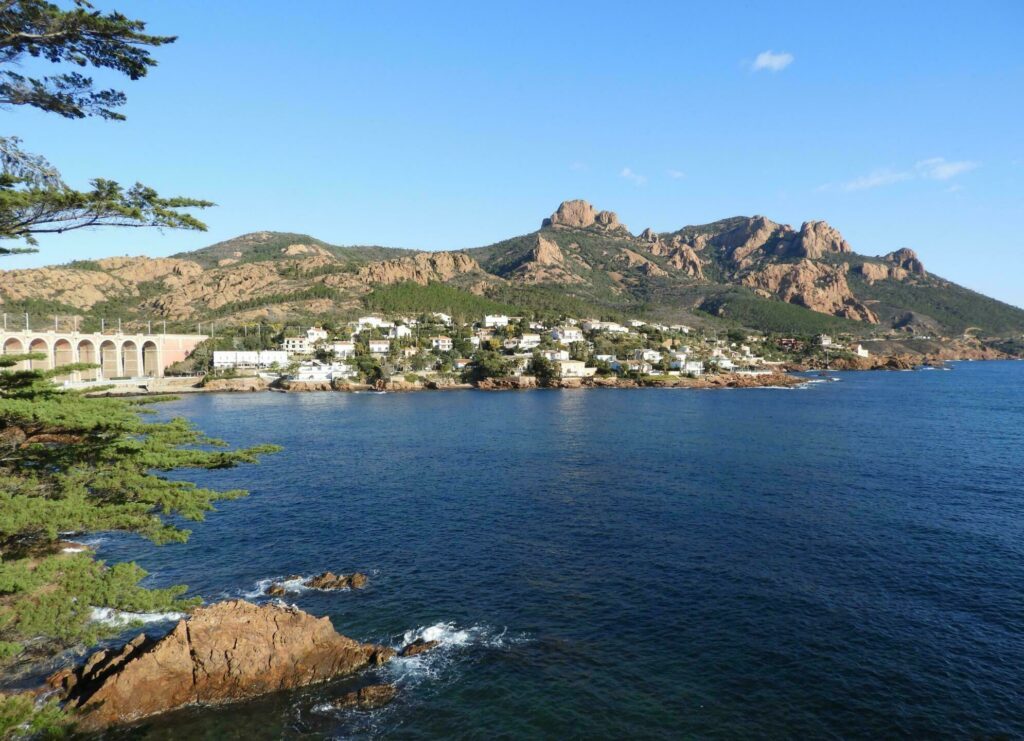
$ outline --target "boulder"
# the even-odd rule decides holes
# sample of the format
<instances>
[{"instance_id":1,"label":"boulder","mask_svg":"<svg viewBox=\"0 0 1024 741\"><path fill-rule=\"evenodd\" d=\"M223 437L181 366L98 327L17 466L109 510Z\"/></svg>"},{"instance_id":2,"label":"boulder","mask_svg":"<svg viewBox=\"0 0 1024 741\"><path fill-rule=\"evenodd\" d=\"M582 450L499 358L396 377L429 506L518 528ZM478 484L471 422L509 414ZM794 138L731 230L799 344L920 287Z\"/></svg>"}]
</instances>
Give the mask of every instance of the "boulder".
<instances>
[{"instance_id":1,"label":"boulder","mask_svg":"<svg viewBox=\"0 0 1024 741\"><path fill-rule=\"evenodd\" d=\"M341 709L348 709L369 710L376 709L388 704L395 698L397 691L393 685L380 684L378 685L369 685L348 693L332 703L333 707Z\"/></svg>"},{"instance_id":2,"label":"boulder","mask_svg":"<svg viewBox=\"0 0 1024 741\"><path fill-rule=\"evenodd\" d=\"M429 641L419 638L404 647L399 654L403 657L411 657L429 651L438 646L441 642L434 640Z\"/></svg>"},{"instance_id":3,"label":"boulder","mask_svg":"<svg viewBox=\"0 0 1024 741\"><path fill-rule=\"evenodd\" d=\"M366 575L358 572L348 575L342 574L338 575L328 571L306 580L304 583L307 587L324 590L357 589L363 588L367 584L367 579Z\"/></svg>"},{"instance_id":4,"label":"boulder","mask_svg":"<svg viewBox=\"0 0 1024 741\"><path fill-rule=\"evenodd\" d=\"M809 221L803 223L795 241L795 251L798 256L817 259L828 253L848 253L853 252L849 244L836 229L824 221Z\"/></svg>"},{"instance_id":5,"label":"boulder","mask_svg":"<svg viewBox=\"0 0 1024 741\"><path fill-rule=\"evenodd\" d=\"M904 270L912 274L922 276L926 276L926 271L923 264L914 251L908 248L901 248L884 256L883 259Z\"/></svg>"},{"instance_id":6,"label":"boulder","mask_svg":"<svg viewBox=\"0 0 1024 741\"><path fill-rule=\"evenodd\" d=\"M141 634L119 651L97 651L81 667L53 679L64 691L68 706L76 711L82 731L95 731L189 705L224 703L320 682L353 673L368 666L379 665L393 657L394 651L383 646L360 643L337 633L327 617L317 618L294 607L273 604L255 605L238 599L198 608L190 618L180 621L170 633L158 639Z\"/></svg>"}]
</instances>

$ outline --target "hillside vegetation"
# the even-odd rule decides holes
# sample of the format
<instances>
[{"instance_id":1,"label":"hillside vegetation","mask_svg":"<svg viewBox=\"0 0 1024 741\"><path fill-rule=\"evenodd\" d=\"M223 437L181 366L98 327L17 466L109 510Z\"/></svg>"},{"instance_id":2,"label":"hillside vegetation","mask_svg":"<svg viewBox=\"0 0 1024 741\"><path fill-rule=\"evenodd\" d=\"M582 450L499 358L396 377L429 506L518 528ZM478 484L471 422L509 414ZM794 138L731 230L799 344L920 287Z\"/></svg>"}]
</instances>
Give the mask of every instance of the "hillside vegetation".
<instances>
[{"instance_id":1,"label":"hillside vegetation","mask_svg":"<svg viewBox=\"0 0 1024 741\"><path fill-rule=\"evenodd\" d=\"M822 221L807 221L797 229L759 216L739 216L664 233L629 231L611 211L598 211L584 201L566 201L533 232L474 249L432 253L373 246L340 247L300 233L255 232L167 258L111 258L76 261L63 266L0 273L0 302L8 315L29 312L40 325L57 316L78 316L81 329L98 328L100 321L167 321L169 329L193 327L197 321L285 321L316 317L347 317L364 310L394 313L443 312L465 318L490 313L618 319L636 317L711 326L737 326L789 334L841 332L859 336L975 335L1006 340L1024 335L1024 311L929 274L915 252L903 248L877 258L856 253L836 229Z\"/></svg>"}]
</instances>

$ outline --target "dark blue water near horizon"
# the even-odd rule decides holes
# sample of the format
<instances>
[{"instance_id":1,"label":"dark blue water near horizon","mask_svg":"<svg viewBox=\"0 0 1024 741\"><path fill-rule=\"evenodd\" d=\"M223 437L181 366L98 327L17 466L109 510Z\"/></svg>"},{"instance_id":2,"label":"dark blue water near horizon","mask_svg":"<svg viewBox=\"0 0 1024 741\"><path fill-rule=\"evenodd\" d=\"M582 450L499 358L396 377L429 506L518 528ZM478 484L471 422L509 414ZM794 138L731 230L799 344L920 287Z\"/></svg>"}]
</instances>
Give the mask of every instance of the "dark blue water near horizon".
<instances>
[{"instance_id":1,"label":"dark blue water near horizon","mask_svg":"<svg viewBox=\"0 0 1024 741\"><path fill-rule=\"evenodd\" d=\"M186 710L147 722L127 734L146 738L496 737L733 738L1024 737L1024 362L957 363L951 371L851 373L799 390L608 390L487 393L196 395L161 407L236 445L273 441L285 449L256 466L186 476L206 486L250 489L248 499L221 503L185 544L154 547L135 537L107 535L98 540L101 558L135 559L151 572L151 585L186 584L205 599L259 595L268 578L360 569L371 576L367 590L331 593L306 591L288 598L351 637L396 645L421 634L443 640L438 652L393 662L378 673L229 707ZM396 682L400 694L390 707L371 713L329 710L328 701L370 680Z\"/></svg>"}]
</instances>

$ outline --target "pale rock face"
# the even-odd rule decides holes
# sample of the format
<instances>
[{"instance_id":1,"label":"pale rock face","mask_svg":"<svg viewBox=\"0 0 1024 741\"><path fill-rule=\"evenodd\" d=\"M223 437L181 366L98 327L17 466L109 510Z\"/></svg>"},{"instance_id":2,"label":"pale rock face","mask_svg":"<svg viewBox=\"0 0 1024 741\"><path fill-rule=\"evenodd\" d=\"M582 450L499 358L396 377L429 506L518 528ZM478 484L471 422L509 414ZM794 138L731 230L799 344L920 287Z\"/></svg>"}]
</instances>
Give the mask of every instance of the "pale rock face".
<instances>
[{"instance_id":1,"label":"pale rock face","mask_svg":"<svg viewBox=\"0 0 1024 741\"><path fill-rule=\"evenodd\" d=\"M747 265L755 252L761 250L774 238L778 237L782 233L791 232L789 228L778 224L762 216L756 216L749 219L743 224L719 236L717 241L730 250L730 256L735 263L742 267Z\"/></svg>"},{"instance_id":2,"label":"pale rock face","mask_svg":"<svg viewBox=\"0 0 1024 741\"><path fill-rule=\"evenodd\" d=\"M596 227L606 231L625 230L624 226L619 223L617 215L613 212L607 211L597 212L592 205L582 199L563 201L553 215L542 222L542 226L573 228L581 228Z\"/></svg>"},{"instance_id":3,"label":"pale rock face","mask_svg":"<svg viewBox=\"0 0 1024 741\"><path fill-rule=\"evenodd\" d=\"M659 242L659 238L658 234L654 232L652 228L648 227L640 234L639 239L646 242L651 243L655 243Z\"/></svg>"},{"instance_id":4,"label":"pale rock face","mask_svg":"<svg viewBox=\"0 0 1024 741\"><path fill-rule=\"evenodd\" d=\"M564 255L558 245L554 241L546 239L542 236L538 234L538 243L532 252L532 261L542 266L551 265L562 265L565 261Z\"/></svg>"},{"instance_id":5,"label":"pale rock face","mask_svg":"<svg viewBox=\"0 0 1024 741\"><path fill-rule=\"evenodd\" d=\"M883 259L901 268L914 275L925 276L926 272L922 261L919 259L914 251L908 248L902 248L886 255Z\"/></svg>"},{"instance_id":6,"label":"pale rock face","mask_svg":"<svg viewBox=\"0 0 1024 741\"><path fill-rule=\"evenodd\" d=\"M401 258L373 263L359 269L357 277L367 283L390 285L396 283L410 281L425 285L431 281L444 281L465 273L479 272L480 268L476 261L464 253L458 252L438 252L434 253L419 253L409 258Z\"/></svg>"},{"instance_id":7,"label":"pale rock face","mask_svg":"<svg viewBox=\"0 0 1024 741\"><path fill-rule=\"evenodd\" d=\"M846 280L849 265L833 266L804 259L795 264L773 264L742 277L743 284L781 299L820 312L875 324L879 321L877 315L854 296Z\"/></svg>"},{"instance_id":8,"label":"pale rock face","mask_svg":"<svg viewBox=\"0 0 1024 741\"><path fill-rule=\"evenodd\" d=\"M850 245L842 236L840 232L824 221L809 221L804 222L796 239L795 246L796 254L813 259L817 259L828 253L848 253L852 252Z\"/></svg>"},{"instance_id":9,"label":"pale rock face","mask_svg":"<svg viewBox=\"0 0 1024 741\"><path fill-rule=\"evenodd\" d=\"M130 282L103 272L54 267L50 268L29 269L0 272L0 294L12 301L34 298L57 301L86 310L113 295L138 295L137 289Z\"/></svg>"},{"instance_id":10,"label":"pale rock face","mask_svg":"<svg viewBox=\"0 0 1024 741\"><path fill-rule=\"evenodd\" d=\"M870 285L877 281L886 280L905 281L909 276L908 270L894 265L887 265L865 262L856 269L866 280Z\"/></svg>"},{"instance_id":11,"label":"pale rock face","mask_svg":"<svg viewBox=\"0 0 1024 741\"><path fill-rule=\"evenodd\" d=\"M519 282L528 284L551 283L560 283L565 284L582 282L583 279L568 269L565 255L555 241L538 234L536 245L530 253L529 258L514 271L514 279Z\"/></svg>"}]
</instances>

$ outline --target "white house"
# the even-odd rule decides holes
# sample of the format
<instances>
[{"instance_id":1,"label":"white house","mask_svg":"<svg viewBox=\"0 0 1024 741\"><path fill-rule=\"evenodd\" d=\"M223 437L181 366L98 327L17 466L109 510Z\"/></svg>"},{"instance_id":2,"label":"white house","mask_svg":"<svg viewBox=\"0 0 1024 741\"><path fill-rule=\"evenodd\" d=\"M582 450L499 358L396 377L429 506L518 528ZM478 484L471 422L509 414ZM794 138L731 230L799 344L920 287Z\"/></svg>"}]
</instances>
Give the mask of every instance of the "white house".
<instances>
[{"instance_id":1,"label":"white house","mask_svg":"<svg viewBox=\"0 0 1024 741\"><path fill-rule=\"evenodd\" d=\"M662 354L658 351L648 348L642 348L636 350L634 354L634 359L646 362L653 363L661 362Z\"/></svg>"},{"instance_id":2,"label":"white house","mask_svg":"<svg viewBox=\"0 0 1024 741\"><path fill-rule=\"evenodd\" d=\"M307 381L329 381L339 378L347 378L354 375L354 369L347 363L322 363L318 361L303 361L293 375L289 376L292 380Z\"/></svg>"},{"instance_id":3,"label":"white house","mask_svg":"<svg viewBox=\"0 0 1024 741\"><path fill-rule=\"evenodd\" d=\"M570 360L570 354L568 350L560 349L562 350L543 350L539 352L540 356L552 362L558 362Z\"/></svg>"},{"instance_id":4,"label":"white house","mask_svg":"<svg viewBox=\"0 0 1024 741\"><path fill-rule=\"evenodd\" d=\"M692 330L690 326L678 324L676 325L670 325L669 329L673 331L678 332L685 334L689 334Z\"/></svg>"},{"instance_id":5,"label":"white house","mask_svg":"<svg viewBox=\"0 0 1024 741\"><path fill-rule=\"evenodd\" d=\"M556 370L560 378L582 378L594 376L597 368L591 368L586 366L585 362L574 360L563 360L556 363Z\"/></svg>"},{"instance_id":6,"label":"white house","mask_svg":"<svg viewBox=\"0 0 1024 741\"><path fill-rule=\"evenodd\" d=\"M821 334L818 339L820 347L830 347L832 344L832 338L826 334Z\"/></svg>"},{"instance_id":7,"label":"white house","mask_svg":"<svg viewBox=\"0 0 1024 741\"><path fill-rule=\"evenodd\" d=\"M368 344L370 354L388 354L390 347L390 340L369 340Z\"/></svg>"},{"instance_id":8,"label":"white house","mask_svg":"<svg viewBox=\"0 0 1024 741\"><path fill-rule=\"evenodd\" d=\"M326 340L329 332L321 327L310 327L306 332L307 341L312 345L322 340Z\"/></svg>"},{"instance_id":9,"label":"white house","mask_svg":"<svg viewBox=\"0 0 1024 741\"><path fill-rule=\"evenodd\" d=\"M864 358L868 358L870 355L869 351L860 344L857 344L854 349L856 356Z\"/></svg>"},{"instance_id":10,"label":"white house","mask_svg":"<svg viewBox=\"0 0 1024 741\"><path fill-rule=\"evenodd\" d=\"M612 333L628 333L629 330L624 326L616 322L609 322L593 320L588 320L583 322L583 329L587 331L598 332L598 331Z\"/></svg>"},{"instance_id":11,"label":"white house","mask_svg":"<svg viewBox=\"0 0 1024 741\"><path fill-rule=\"evenodd\" d=\"M639 328L645 326L646 322L639 320L633 319L628 321L628 325L633 328Z\"/></svg>"},{"instance_id":12,"label":"white house","mask_svg":"<svg viewBox=\"0 0 1024 741\"><path fill-rule=\"evenodd\" d=\"M511 318L505 315L484 315L484 327L494 328L495 327L504 327L508 325Z\"/></svg>"},{"instance_id":13,"label":"white house","mask_svg":"<svg viewBox=\"0 0 1024 741\"><path fill-rule=\"evenodd\" d=\"M367 328L384 328L391 327L393 323L386 320L378 316L371 315L369 316L360 317L357 321L360 330Z\"/></svg>"},{"instance_id":14,"label":"white house","mask_svg":"<svg viewBox=\"0 0 1024 741\"><path fill-rule=\"evenodd\" d=\"M285 337L282 346L283 350L290 353L307 354L310 350L310 342L306 336L295 336L293 337Z\"/></svg>"},{"instance_id":15,"label":"white house","mask_svg":"<svg viewBox=\"0 0 1024 741\"><path fill-rule=\"evenodd\" d=\"M580 342L584 340L583 330L575 327L559 326L552 330L552 338L562 344L570 344L574 342Z\"/></svg>"},{"instance_id":16,"label":"white house","mask_svg":"<svg viewBox=\"0 0 1024 741\"><path fill-rule=\"evenodd\" d=\"M328 346L335 357L342 359L353 357L355 353L355 343L350 341L336 341Z\"/></svg>"},{"instance_id":17,"label":"white house","mask_svg":"<svg viewBox=\"0 0 1024 741\"><path fill-rule=\"evenodd\" d=\"M408 326L404 325L396 325L389 329L388 334L389 337L395 339L401 339L411 337L413 333L412 329Z\"/></svg>"},{"instance_id":18,"label":"white house","mask_svg":"<svg viewBox=\"0 0 1024 741\"><path fill-rule=\"evenodd\" d=\"M541 342L541 337L539 334L531 333L524 333L520 339L519 347L525 350L532 349L538 346Z\"/></svg>"},{"instance_id":19,"label":"white house","mask_svg":"<svg viewBox=\"0 0 1024 741\"><path fill-rule=\"evenodd\" d=\"M447 336L438 336L430 338L432 349L442 352L447 352L453 350L453 339Z\"/></svg>"},{"instance_id":20,"label":"white house","mask_svg":"<svg viewBox=\"0 0 1024 741\"><path fill-rule=\"evenodd\" d=\"M681 370L688 374L698 375L702 375L704 371L704 366L702 361L696 360L698 361L687 361Z\"/></svg>"},{"instance_id":21,"label":"white house","mask_svg":"<svg viewBox=\"0 0 1024 741\"><path fill-rule=\"evenodd\" d=\"M432 315L435 319L446 325L452 325L452 317L444 313L438 312L434 312Z\"/></svg>"},{"instance_id":22,"label":"white house","mask_svg":"<svg viewBox=\"0 0 1024 741\"><path fill-rule=\"evenodd\" d=\"M265 350L261 351L213 351L213 369L242 368L268 368L276 365L282 367L288 365L289 357L287 351L273 350Z\"/></svg>"}]
</instances>

